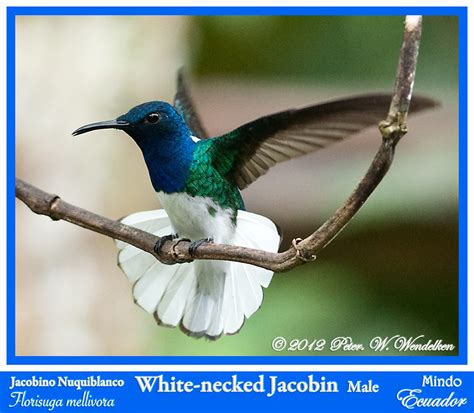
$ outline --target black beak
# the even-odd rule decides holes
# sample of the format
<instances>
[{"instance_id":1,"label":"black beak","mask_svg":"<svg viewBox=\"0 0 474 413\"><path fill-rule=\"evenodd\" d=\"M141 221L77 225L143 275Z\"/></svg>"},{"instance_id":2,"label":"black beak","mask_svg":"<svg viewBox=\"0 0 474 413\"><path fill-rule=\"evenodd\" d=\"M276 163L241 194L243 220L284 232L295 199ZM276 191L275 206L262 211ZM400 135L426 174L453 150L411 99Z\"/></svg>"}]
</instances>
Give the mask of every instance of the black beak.
<instances>
[{"instance_id":1,"label":"black beak","mask_svg":"<svg viewBox=\"0 0 474 413\"><path fill-rule=\"evenodd\" d=\"M72 135L75 136L92 131L100 129L109 129L111 128L124 130L123 129L130 124L126 121L118 120L110 120L106 121L98 122L86 125L79 128L72 132Z\"/></svg>"}]
</instances>

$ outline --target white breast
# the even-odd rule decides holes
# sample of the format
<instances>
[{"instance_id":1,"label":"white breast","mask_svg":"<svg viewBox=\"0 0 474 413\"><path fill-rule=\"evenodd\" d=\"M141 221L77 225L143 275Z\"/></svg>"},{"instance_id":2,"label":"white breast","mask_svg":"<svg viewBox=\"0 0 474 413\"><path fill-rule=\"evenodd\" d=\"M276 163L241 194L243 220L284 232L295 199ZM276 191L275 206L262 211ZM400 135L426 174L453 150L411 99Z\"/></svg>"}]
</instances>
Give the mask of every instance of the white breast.
<instances>
[{"instance_id":1,"label":"white breast","mask_svg":"<svg viewBox=\"0 0 474 413\"><path fill-rule=\"evenodd\" d=\"M194 197L184 193L179 193L167 194L163 192L158 192L157 195L161 204L166 211L169 217L175 231L182 238L188 238L192 240L197 240L210 237L217 243L221 243L232 244L234 240L235 228L232 222L232 210L222 208L213 201L211 199L197 196Z\"/></svg>"}]
</instances>

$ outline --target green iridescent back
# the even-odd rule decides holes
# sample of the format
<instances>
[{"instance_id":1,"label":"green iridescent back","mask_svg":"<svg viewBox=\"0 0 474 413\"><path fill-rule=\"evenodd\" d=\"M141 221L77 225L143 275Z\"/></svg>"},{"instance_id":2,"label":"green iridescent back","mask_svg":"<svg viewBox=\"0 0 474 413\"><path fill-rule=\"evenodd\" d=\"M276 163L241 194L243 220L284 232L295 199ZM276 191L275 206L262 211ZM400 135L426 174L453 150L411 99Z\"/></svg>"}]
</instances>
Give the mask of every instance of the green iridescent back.
<instances>
[{"instance_id":1,"label":"green iridescent back","mask_svg":"<svg viewBox=\"0 0 474 413\"><path fill-rule=\"evenodd\" d=\"M189 173L184 191L193 196L197 196L208 197L212 199L223 208L230 208L235 212L234 220L237 214L237 210L246 210L238 187L233 183L229 182L226 176L231 167L232 169L234 153L224 153L216 150L214 139L208 139L197 142L193 155Z\"/></svg>"}]
</instances>

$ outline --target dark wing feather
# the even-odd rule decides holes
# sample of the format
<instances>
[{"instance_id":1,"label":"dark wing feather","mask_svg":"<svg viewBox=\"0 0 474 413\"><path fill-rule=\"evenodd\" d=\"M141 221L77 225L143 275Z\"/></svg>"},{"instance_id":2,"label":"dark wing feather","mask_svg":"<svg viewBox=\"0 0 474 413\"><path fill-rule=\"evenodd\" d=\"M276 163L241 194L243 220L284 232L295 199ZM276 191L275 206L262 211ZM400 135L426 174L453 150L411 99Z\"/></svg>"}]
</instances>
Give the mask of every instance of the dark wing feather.
<instances>
[{"instance_id":1,"label":"dark wing feather","mask_svg":"<svg viewBox=\"0 0 474 413\"><path fill-rule=\"evenodd\" d=\"M354 134L368 127L375 126L386 117L391 101L391 94L372 94L354 97L311 106L296 110L289 110L263 117L248 123L220 137L213 139L214 159L215 167L232 182L242 189L246 187L260 176L266 173L268 169L277 163L307 154L320 149ZM410 112L413 113L437 106L437 102L428 98L417 96L411 102Z\"/></svg>"},{"instance_id":2,"label":"dark wing feather","mask_svg":"<svg viewBox=\"0 0 474 413\"><path fill-rule=\"evenodd\" d=\"M183 69L178 70L177 85L177 91L174 98L174 107L184 119L188 127L191 131L193 135L201 139L207 139L208 135L199 117L192 100L185 78Z\"/></svg>"}]
</instances>

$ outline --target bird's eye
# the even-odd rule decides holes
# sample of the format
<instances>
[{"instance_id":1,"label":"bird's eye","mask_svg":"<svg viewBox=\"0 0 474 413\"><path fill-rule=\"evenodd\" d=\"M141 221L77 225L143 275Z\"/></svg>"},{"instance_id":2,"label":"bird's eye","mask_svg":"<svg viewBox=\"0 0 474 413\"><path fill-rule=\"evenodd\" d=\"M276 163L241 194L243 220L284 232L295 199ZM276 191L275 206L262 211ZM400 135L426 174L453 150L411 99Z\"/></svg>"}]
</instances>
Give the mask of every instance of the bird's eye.
<instances>
[{"instance_id":1,"label":"bird's eye","mask_svg":"<svg viewBox=\"0 0 474 413\"><path fill-rule=\"evenodd\" d=\"M152 113L148 115L147 114L146 121L147 123L154 124L158 122L160 120L161 116L157 113Z\"/></svg>"}]
</instances>

